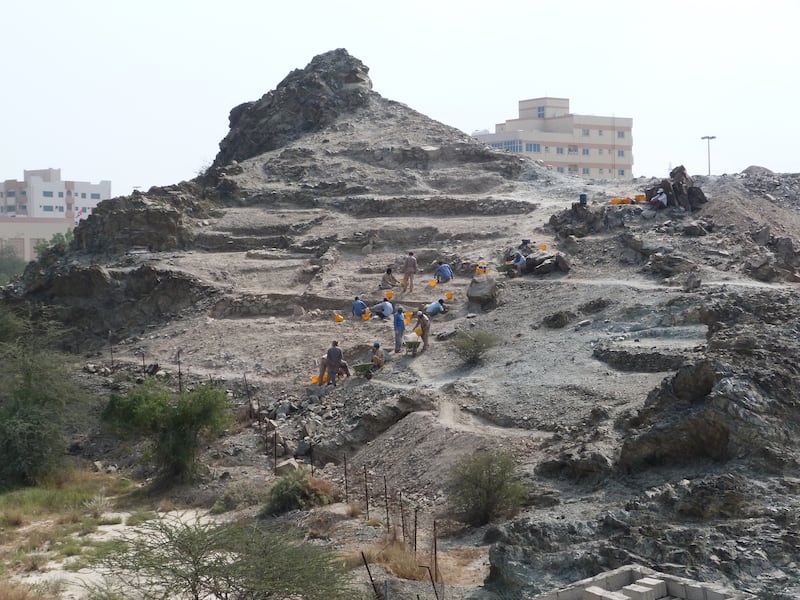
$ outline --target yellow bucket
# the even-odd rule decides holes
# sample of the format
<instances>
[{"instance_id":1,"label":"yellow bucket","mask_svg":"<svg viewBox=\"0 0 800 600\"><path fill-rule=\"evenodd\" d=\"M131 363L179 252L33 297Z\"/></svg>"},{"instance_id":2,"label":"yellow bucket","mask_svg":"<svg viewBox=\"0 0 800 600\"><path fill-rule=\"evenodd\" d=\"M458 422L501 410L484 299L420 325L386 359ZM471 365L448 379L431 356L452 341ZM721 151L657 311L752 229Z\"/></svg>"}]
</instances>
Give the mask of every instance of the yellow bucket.
<instances>
[{"instance_id":1,"label":"yellow bucket","mask_svg":"<svg viewBox=\"0 0 800 600\"><path fill-rule=\"evenodd\" d=\"M547 249L547 245L545 244L540 244L538 247L539 250L542 251L546 251Z\"/></svg>"},{"instance_id":2,"label":"yellow bucket","mask_svg":"<svg viewBox=\"0 0 800 600\"><path fill-rule=\"evenodd\" d=\"M423 331L421 327L417 327L416 329L415 327L414 333L416 333L416 335L421 337L423 333Z\"/></svg>"},{"instance_id":3,"label":"yellow bucket","mask_svg":"<svg viewBox=\"0 0 800 600\"><path fill-rule=\"evenodd\" d=\"M429 281L429 286L433 288L433 287L437 287L435 286L439 283L434 279L433 279Z\"/></svg>"},{"instance_id":4,"label":"yellow bucket","mask_svg":"<svg viewBox=\"0 0 800 600\"><path fill-rule=\"evenodd\" d=\"M336 314L335 317L335 322L339 323L344 321L345 320L343 316L339 314Z\"/></svg>"},{"instance_id":5,"label":"yellow bucket","mask_svg":"<svg viewBox=\"0 0 800 600\"><path fill-rule=\"evenodd\" d=\"M448 291L447 293L446 291L445 298L448 300L453 300L454 296L454 294L452 291Z\"/></svg>"},{"instance_id":6,"label":"yellow bucket","mask_svg":"<svg viewBox=\"0 0 800 600\"><path fill-rule=\"evenodd\" d=\"M634 200L638 203L646 203L647 199L645 194L636 194Z\"/></svg>"},{"instance_id":7,"label":"yellow bucket","mask_svg":"<svg viewBox=\"0 0 800 600\"><path fill-rule=\"evenodd\" d=\"M317 384L319 383L319 379L318 375L313 375L312 377L311 375L311 380L312 384Z\"/></svg>"},{"instance_id":8,"label":"yellow bucket","mask_svg":"<svg viewBox=\"0 0 800 600\"><path fill-rule=\"evenodd\" d=\"M362 320L367 321L369 321L371 317L371 315L369 312L365 312L362 316Z\"/></svg>"},{"instance_id":9,"label":"yellow bucket","mask_svg":"<svg viewBox=\"0 0 800 600\"><path fill-rule=\"evenodd\" d=\"M390 300L392 299L394 295L392 291L386 291L385 293L385 297Z\"/></svg>"}]
</instances>

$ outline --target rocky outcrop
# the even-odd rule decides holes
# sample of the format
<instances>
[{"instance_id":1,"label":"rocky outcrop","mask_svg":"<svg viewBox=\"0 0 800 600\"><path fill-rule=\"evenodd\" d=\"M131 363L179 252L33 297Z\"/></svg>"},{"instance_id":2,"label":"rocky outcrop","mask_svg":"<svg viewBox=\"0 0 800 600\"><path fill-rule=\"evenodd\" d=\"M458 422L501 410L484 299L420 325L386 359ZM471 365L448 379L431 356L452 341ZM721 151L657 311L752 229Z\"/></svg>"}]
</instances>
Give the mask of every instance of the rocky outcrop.
<instances>
[{"instance_id":1,"label":"rocky outcrop","mask_svg":"<svg viewBox=\"0 0 800 600\"><path fill-rule=\"evenodd\" d=\"M239 105L232 110L229 117L230 131L220 143L220 150L212 166L222 167L233 161L241 161L280 147L304 135L331 126L340 115L364 105L372 92L372 83L368 75L369 69L359 60L353 57L344 49L338 49L317 56L303 69L294 70L272 91L264 95L261 99Z\"/></svg>"}]
</instances>

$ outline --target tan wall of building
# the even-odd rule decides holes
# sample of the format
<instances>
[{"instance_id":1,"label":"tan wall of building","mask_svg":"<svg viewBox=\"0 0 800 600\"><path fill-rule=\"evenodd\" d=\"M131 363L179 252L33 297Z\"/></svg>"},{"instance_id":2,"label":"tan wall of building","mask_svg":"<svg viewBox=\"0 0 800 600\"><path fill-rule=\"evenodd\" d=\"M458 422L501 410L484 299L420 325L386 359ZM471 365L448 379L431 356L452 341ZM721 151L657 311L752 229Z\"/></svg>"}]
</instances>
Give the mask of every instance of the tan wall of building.
<instances>
[{"instance_id":1,"label":"tan wall of building","mask_svg":"<svg viewBox=\"0 0 800 600\"><path fill-rule=\"evenodd\" d=\"M21 217L6 219L0 219L0 247L13 246L19 257L27 261L36 259L35 246L40 240L50 241L55 233L66 234L73 226L73 219L41 219Z\"/></svg>"},{"instance_id":2,"label":"tan wall of building","mask_svg":"<svg viewBox=\"0 0 800 600\"><path fill-rule=\"evenodd\" d=\"M536 98L519 101L519 117L496 125L494 134L475 134L476 139L493 146L524 154L539 160L561 172L596 178L632 178L633 142L632 134L633 120L629 118L569 114L569 99L557 98ZM542 119L536 115L546 115Z\"/></svg>"}]
</instances>

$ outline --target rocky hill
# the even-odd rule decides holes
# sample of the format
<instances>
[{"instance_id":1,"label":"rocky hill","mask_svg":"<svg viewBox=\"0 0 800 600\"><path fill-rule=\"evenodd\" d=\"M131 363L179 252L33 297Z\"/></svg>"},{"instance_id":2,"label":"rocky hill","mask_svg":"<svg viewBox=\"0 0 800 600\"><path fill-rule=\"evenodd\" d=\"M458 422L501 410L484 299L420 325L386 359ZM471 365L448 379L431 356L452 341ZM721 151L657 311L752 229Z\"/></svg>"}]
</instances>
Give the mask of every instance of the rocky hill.
<instances>
[{"instance_id":1,"label":"rocky hill","mask_svg":"<svg viewBox=\"0 0 800 600\"><path fill-rule=\"evenodd\" d=\"M341 49L317 57L259 100L232 109L229 132L211 169L196 180L104 202L76 231L72 247L53 249L4 292L5 300L46 308L73 329L67 345L105 363L112 343L117 370L154 362L174 378L179 359L185 376L226 381L237 405L254 406L248 426L226 437L206 457L215 474L203 486L213 490L242 478L263 477L263 416L276 422L282 441L280 453L313 461L320 475L344 485L343 456L354 473L365 469L418 509L427 524L443 512L442 483L457 460L483 448L513 451L529 491L527 507L517 518L479 531L454 533L441 541L443 555L456 556L465 546L477 550L475 563L445 576L454 598L527 597L629 562L750 592L761 598L800 598L798 519L800 408L797 285L800 175L777 175L755 167L740 174L694 178L709 200L693 214L672 208L652 214L635 204L610 204L613 197L632 197L659 180L588 181L562 176L521 156L495 151L372 90L367 67ZM318 357L337 338L351 364L365 360L375 339L391 348L391 325L349 317L353 297L378 302L380 275L412 250L423 270L413 291L394 298L410 310L452 291L452 310L434 318L432 349L418 356L391 353L387 366L372 380L353 377L334 390L308 385ZM464 367L448 342L454 332L475 329L490 331L502 340L476 369ZM520 278L505 278L496 268L525 239L539 267ZM432 289L427 283L438 259L454 265L456 280ZM493 266L480 294L472 281L475 262L483 255ZM95 455L104 442L89 431L81 451ZM409 595L414 585L394 582Z\"/></svg>"}]
</instances>

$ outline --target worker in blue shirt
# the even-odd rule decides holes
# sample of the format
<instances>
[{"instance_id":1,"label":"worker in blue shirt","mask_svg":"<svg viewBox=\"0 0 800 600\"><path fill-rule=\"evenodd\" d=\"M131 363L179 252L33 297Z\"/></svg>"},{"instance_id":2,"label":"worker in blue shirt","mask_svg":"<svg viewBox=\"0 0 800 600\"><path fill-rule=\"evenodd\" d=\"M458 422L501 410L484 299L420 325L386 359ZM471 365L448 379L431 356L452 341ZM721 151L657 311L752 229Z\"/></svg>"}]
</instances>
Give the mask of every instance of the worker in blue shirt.
<instances>
[{"instance_id":1,"label":"worker in blue shirt","mask_svg":"<svg viewBox=\"0 0 800 600\"><path fill-rule=\"evenodd\" d=\"M447 310L444 299L440 299L430 304L426 305L425 310L426 314L430 316L446 312Z\"/></svg>"},{"instance_id":2,"label":"worker in blue shirt","mask_svg":"<svg viewBox=\"0 0 800 600\"><path fill-rule=\"evenodd\" d=\"M352 305L352 315L356 317L361 317L364 315L368 308L365 302L364 302L357 296L356 296Z\"/></svg>"},{"instance_id":3,"label":"worker in blue shirt","mask_svg":"<svg viewBox=\"0 0 800 600\"><path fill-rule=\"evenodd\" d=\"M370 308L371 313L376 314L382 321L392 316L394 309L391 303L387 297L384 297L382 302L375 305Z\"/></svg>"},{"instance_id":4,"label":"worker in blue shirt","mask_svg":"<svg viewBox=\"0 0 800 600\"><path fill-rule=\"evenodd\" d=\"M454 275L453 271L449 264L438 261L438 265L434 273L434 277L438 283L444 283L449 281L453 279Z\"/></svg>"}]
</instances>

